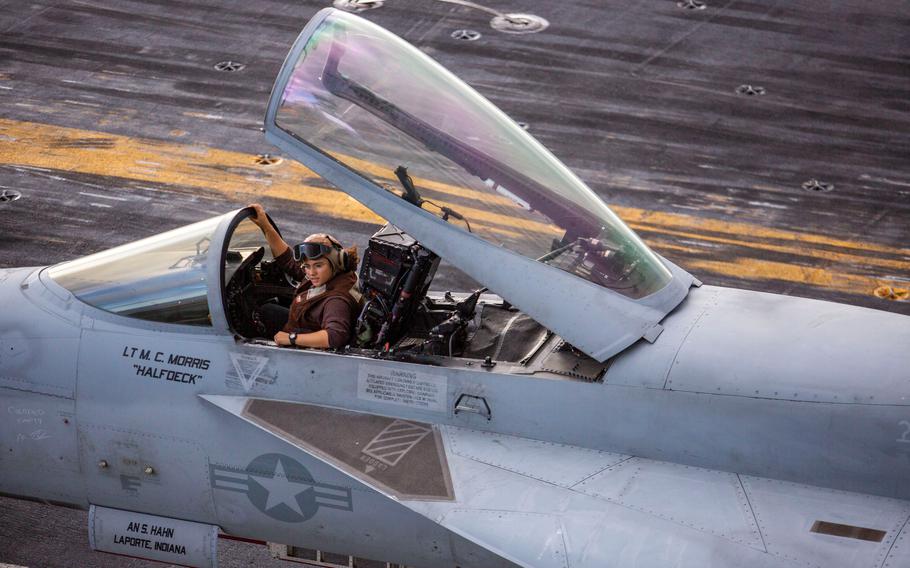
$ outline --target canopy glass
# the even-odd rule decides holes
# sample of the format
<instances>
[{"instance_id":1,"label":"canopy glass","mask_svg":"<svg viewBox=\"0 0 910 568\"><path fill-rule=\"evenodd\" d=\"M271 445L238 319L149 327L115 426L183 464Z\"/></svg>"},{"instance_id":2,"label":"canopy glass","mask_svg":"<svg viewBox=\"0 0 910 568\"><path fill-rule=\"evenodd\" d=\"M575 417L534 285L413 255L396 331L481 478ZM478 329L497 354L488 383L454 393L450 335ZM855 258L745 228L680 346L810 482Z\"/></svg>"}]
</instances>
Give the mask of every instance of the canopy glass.
<instances>
[{"instance_id":1,"label":"canopy glass","mask_svg":"<svg viewBox=\"0 0 910 568\"><path fill-rule=\"evenodd\" d=\"M208 257L214 231L225 216L220 216L54 266L47 271L51 278L87 304L117 314L151 321L202 326L212 326L207 296L206 278Z\"/></svg>"},{"instance_id":2,"label":"canopy glass","mask_svg":"<svg viewBox=\"0 0 910 568\"><path fill-rule=\"evenodd\" d=\"M554 156L499 109L426 55L391 33L361 19L335 10L322 21L305 45L284 90L275 120L278 127L388 190L411 195L409 199L488 242L554 266L636 300L662 289L673 277L658 257L607 207L605 203ZM413 180L414 192L406 192L395 170L404 165Z\"/></svg>"}]
</instances>

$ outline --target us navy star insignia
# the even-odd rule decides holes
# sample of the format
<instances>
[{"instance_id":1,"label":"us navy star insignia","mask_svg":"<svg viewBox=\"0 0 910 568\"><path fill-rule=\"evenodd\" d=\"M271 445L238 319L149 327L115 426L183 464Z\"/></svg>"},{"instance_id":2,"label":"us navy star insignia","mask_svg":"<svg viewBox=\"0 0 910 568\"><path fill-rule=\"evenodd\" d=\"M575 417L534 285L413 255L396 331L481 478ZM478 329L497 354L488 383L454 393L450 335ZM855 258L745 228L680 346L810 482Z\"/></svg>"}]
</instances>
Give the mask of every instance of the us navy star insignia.
<instances>
[{"instance_id":1,"label":"us navy star insignia","mask_svg":"<svg viewBox=\"0 0 910 568\"><path fill-rule=\"evenodd\" d=\"M234 468L214 464L210 465L210 484L215 489L244 493L252 504L265 515L281 521L294 523L306 521L314 516L322 506L347 511L353 511L351 488L317 482L303 465L287 455L272 453L258 456L244 469Z\"/></svg>"},{"instance_id":2,"label":"us navy star insignia","mask_svg":"<svg viewBox=\"0 0 910 568\"><path fill-rule=\"evenodd\" d=\"M301 492L302 485L288 480L284 468L279 458L272 478L262 477L253 478L249 476L249 480L257 483L267 491L267 499L264 509L267 513L277 506L284 505L288 507L302 516L304 515L300 505L296 498ZM305 490L309 490L308 486Z\"/></svg>"}]
</instances>

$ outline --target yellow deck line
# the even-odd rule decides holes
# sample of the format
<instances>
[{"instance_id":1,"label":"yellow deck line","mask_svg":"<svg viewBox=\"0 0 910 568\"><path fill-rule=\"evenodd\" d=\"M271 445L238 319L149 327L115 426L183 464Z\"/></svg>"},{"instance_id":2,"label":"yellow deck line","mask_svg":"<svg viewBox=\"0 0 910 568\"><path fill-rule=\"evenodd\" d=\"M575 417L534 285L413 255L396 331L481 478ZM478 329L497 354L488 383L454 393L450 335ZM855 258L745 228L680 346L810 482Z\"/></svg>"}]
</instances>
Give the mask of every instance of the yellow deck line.
<instances>
[{"instance_id":1,"label":"yellow deck line","mask_svg":"<svg viewBox=\"0 0 910 568\"><path fill-rule=\"evenodd\" d=\"M790 282L823 288L851 294L872 295L879 286L893 286L893 283L884 279L865 277L849 273L832 271L817 267L809 267L796 264L742 257L727 261L716 261L700 259L691 259L686 262L686 269L696 274L711 273L740 279ZM694 247L665 242L661 240L653 244L655 248L661 251L675 251L692 255L704 254L704 250Z\"/></svg>"},{"instance_id":2,"label":"yellow deck line","mask_svg":"<svg viewBox=\"0 0 910 568\"><path fill-rule=\"evenodd\" d=\"M0 118L0 164L45 168L156 183L200 188L220 192L233 198L254 200L263 196L291 200L305 204L321 215L378 224L380 218L339 191L332 189L310 170L291 160L265 167L255 164L255 155L183 143L139 139L120 135ZM741 246L778 253L807 256L840 263L861 263L910 273L910 262L892 259L901 256L910 258L910 249L896 249L875 243L834 238L829 236L763 227L759 225L629 207L613 206L613 210L631 227L657 232L664 235ZM870 285L884 282L872 277L749 258L740 258L733 261L696 261L687 263L686 268L749 279L775 279L867 294ZM504 232L523 223L492 212L472 209L470 217L500 226ZM423 180L427 187L443 191L452 190L437 182ZM890 258L865 256L859 253L886 253ZM823 249L817 245L847 249L842 252ZM370 164L358 163L359 167L372 173ZM476 197L459 189L459 196Z\"/></svg>"},{"instance_id":3,"label":"yellow deck line","mask_svg":"<svg viewBox=\"0 0 910 568\"><path fill-rule=\"evenodd\" d=\"M910 258L910 248L896 248L871 242L840 239L818 234L777 229L749 223L726 221L682 214L616 206L610 206L627 224L646 223L668 229L696 229L701 231L746 237L752 239L773 239L797 243L792 249L796 255L807 245L824 245L864 252L876 252L902 256Z\"/></svg>"},{"instance_id":4,"label":"yellow deck line","mask_svg":"<svg viewBox=\"0 0 910 568\"><path fill-rule=\"evenodd\" d=\"M696 274L702 271L738 278L754 280L775 280L799 283L852 294L859 293L871 296L876 288L884 284L883 281L845 273L836 273L825 269L778 262L745 258L739 258L729 262L723 262L703 260L694 260L687 263L687 267Z\"/></svg>"},{"instance_id":5,"label":"yellow deck line","mask_svg":"<svg viewBox=\"0 0 910 568\"><path fill-rule=\"evenodd\" d=\"M796 248L792 246L780 245L772 243L750 241L743 238L739 239L672 229L648 223L638 223L632 222L628 225L637 232L648 231L654 231L663 236L679 237L689 240L693 240L744 247L761 251L775 252L808 257L844 264L862 264L886 268L910 275L910 261L904 261L865 255L837 252L824 249L805 247ZM704 254L706 250L699 250L697 254Z\"/></svg>"}]
</instances>

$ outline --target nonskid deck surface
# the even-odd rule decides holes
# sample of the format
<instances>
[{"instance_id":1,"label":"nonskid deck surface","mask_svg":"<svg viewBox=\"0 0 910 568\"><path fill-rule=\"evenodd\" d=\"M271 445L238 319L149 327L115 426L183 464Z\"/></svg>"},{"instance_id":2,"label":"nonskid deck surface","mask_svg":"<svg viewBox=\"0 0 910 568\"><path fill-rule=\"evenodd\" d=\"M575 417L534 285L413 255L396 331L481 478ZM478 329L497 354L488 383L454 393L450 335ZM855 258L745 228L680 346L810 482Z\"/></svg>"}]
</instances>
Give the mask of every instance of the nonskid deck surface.
<instances>
[{"instance_id":1,"label":"nonskid deck surface","mask_svg":"<svg viewBox=\"0 0 910 568\"><path fill-rule=\"evenodd\" d=\"M910 314L910 302L881 299L873 294L880 287L910 288L910 176L905 159L910 151L910 63L907 58L910 5L902 1L822 3L806 0L785 3L707 2L705 9L682 9L675 0L643 2L526 1L483 3L499 11L538 14L551 24L539 34L513 35L492 29L488 12L450 2L401 0L361 13L425 50L510 114L597 191L656 251L709 283L839 301ZM275 162L259 155L275 154L259 130L273 79L291 43L310 16L331 2L60 1L0 2L0 191L22 194L19 200L0 202L0 267L54 263L190 223L252 201L264 202L290 239L324 229L363 247L379 219L289 160ZM0 538L0 560L62 567L69 560L42 552L36 544L44 533L25 531L16 538ZM473 285L454 270L441 268L433 289L465 289ZM67 555L84 549L84 526L57 531L73 538ZM460 29L481 33L474 41L453 38ZM2 507L0 526L21 512ZM66 517L51 509L42 524Z\"/></svg>"},{"instance_id":2,"label":"nonskid deck surface","mask_svg":"<svg viewBox=\"0 0 910 568\"><path fill-rule=\"evenodd\" d=\"M735 1L690 11L670 2L520 3L492 7L542 16L551 24L539 34L514 35L492 29L486 12L445 2L392 2L362 13L430 53L519 121L594 188L657 251L710 283L829 299L910 314L910 303L881 300L873 294L879 286L906 288L910 265L910 178L907 169L910 75L906 59L908 6L901 2L767 5ZM190 222L254 199L279 209L278 221L292 237L318 226L363 245L377 218L344 196L320 190L325 184L288 160L271 166L257 163L257 155L274 153L259 131L268 93L285 52L308 18L329 2L107 3L74 1L23 5L8 2L0 15L0 98L0 185L24 196L2 206L5 244L0 266L52 263ZM443 269L436 287L461 288L464 281ZM454 39L451 32L465 28L481 33L475 41ZM739 94L743 84L765 94Z\"/></svg>"}]
</instances>

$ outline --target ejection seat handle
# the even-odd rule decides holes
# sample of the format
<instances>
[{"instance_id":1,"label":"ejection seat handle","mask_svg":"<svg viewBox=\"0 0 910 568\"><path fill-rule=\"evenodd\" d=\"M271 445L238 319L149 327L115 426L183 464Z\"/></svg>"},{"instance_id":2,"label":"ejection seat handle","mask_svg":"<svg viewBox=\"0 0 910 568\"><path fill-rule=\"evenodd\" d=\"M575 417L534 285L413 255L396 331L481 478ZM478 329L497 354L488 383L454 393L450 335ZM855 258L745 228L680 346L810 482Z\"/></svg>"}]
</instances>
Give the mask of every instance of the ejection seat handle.
<instances>
[{"instance_id":1,"label":"ejection seat handle","mask_svg":"<svg viewBox=\"0 0 910 568\"><path fill-rule=\"evenodd\" d=\"M461 412L468 412L478 414L485 416L487 420L491 420L492 416L491 408L484 397L462 393L457 399L455 403L454 414L457 415Z\"/></svg>"}]
</instances>

